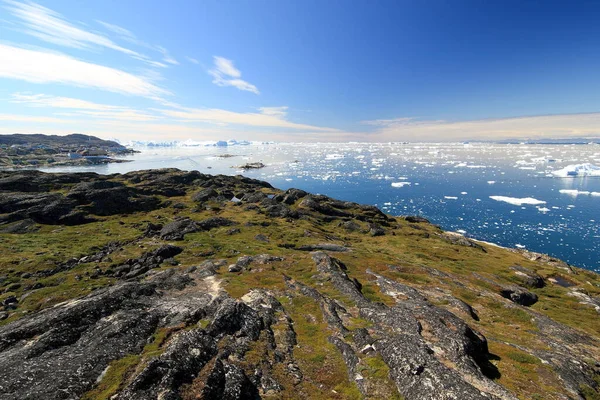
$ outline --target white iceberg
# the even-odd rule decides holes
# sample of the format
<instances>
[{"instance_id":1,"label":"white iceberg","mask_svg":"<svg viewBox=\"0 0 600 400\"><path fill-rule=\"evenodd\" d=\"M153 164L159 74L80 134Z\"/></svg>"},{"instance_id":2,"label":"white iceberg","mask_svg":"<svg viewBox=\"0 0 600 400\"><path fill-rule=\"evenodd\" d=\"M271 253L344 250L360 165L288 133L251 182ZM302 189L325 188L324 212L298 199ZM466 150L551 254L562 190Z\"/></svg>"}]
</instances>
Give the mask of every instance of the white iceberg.
<instances>
[{"instance_id":1,"label":"white iceberg","mask_svg":"<svg viewBox=\"0 0 600 400\"><path fill-rule=\"evenodd\" d=\"M565 177L588 176L600 176L600 167L596 166L592 164L587 163L583 164L570 165L557 171L553 171L552 175L556 177Z\"/></svg>"},{"instance_id":2,"label":"white iceberg","mask_svg":"<svg viewBox=\"0 0 600 400\"><path fill-rule=\"evenodd\" d=\"M531 197L522 198L518 198L503 196L488 196L494 200L504 202L514 205L520 206L525 204L530 205L539 205L546 204L546 201L539 200Z\"/></svg>"},{"instance_id":3,"label":"white iceberg","mask_svg":"<svg viewBox=\"0 0 600 400\"><path fill-rule=\"evenodd\" d=\"M411 182L395 182L391 183L391 186L394 187L400 188L409 185L411 185Z\"/></svg>"}]
</instances>

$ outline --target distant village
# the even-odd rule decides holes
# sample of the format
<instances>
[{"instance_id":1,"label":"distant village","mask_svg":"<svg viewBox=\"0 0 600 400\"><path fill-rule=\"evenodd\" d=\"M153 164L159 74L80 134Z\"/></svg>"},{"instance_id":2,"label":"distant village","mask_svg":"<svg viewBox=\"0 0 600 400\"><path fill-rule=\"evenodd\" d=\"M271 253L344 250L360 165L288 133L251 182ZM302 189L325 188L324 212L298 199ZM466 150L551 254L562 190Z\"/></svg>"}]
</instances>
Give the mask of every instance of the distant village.
<instances>
[{"instance_id":1,"label":"distant village","mask_svg":"<svg viewBox=\"0 0 600 400\"><path fill-rule=\"evenodd\" d=\"M89 140L68 140L69 136L77 136L73 135L65 136L65 141L60 138L56 140L42 140L46 143L40 143L34 139L42 135L31 135L31 142L12 143L8 135L0 135L0 168L21 168L47 166L83 165L123 162L130 161L122 158L114 158L128 155L137 152L112 141L106 141L93 137L80 135ZM50 137L45 135L44 139Z\"/></svg>"}]
</instances>

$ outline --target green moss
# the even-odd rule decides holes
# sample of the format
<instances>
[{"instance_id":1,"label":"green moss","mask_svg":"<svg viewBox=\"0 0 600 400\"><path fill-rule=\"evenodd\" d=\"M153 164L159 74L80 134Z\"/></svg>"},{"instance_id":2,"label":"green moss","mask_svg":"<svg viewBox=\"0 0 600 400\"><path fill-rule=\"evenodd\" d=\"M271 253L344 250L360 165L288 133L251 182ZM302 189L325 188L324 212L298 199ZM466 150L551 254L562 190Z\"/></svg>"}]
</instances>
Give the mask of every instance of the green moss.
<instances>
[{"instance_id":1,"label":"green moss","mask_svg":"<svg viewBox=\"0 0 600 400\"><path fill-rule=\"evenodd\" d=\"M600 400L600 394L597 390L587 385L583 384L579 387L581 395L583 396L585 400Z\"/></svg>"}]
</instances>

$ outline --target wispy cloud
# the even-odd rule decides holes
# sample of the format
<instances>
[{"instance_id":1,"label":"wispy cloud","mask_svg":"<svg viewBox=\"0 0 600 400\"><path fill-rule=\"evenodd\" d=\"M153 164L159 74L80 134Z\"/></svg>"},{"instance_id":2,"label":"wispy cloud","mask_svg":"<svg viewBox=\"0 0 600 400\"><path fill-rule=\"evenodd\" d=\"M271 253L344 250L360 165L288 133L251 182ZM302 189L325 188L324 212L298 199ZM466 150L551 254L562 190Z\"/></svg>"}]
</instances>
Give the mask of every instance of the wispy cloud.
<instances>
[{"instance_id":1,"label":"wispy cloud","mask_svg":"<svg viewBox=\"0 0 600 400\"><path fill-rule=\"evenodd\" d=\"M164 63L143 59L155 66L162 67L167 67L165 63L175 65L179 65L179 62L173 57L172 57L167 49L161 46L149 44L137 38L135 34L129 30L120 26L103 21L97 20L96 22L109 31L119 36L123 40L136 45L142 47L161 53Z\"/></svg>"},{"instance_id":2,"label":"wispy cloud","mask_svg":"<svg viewBox=\"0 0 600 400\"><path fill-rule=\"evenodd\" d=\"M563 114L494 119L487 119L455 122L443 121L424 121L411 118L402 118L386 120L363 121L363 123L379 127L369 135L370 140L381 141L445 141L478 140L526 139L583 137L600 137L600 113L588 113L586 114Z\"/></svg>"},{"instance_id":3,"label":"wispy cloud","mask_svg":"<svg viewBox=\"0 0 600 400\"><path fill-rule=\"evenodd\" d=\"M82 61L76 59L66 55L26 49L0 44L0 72L0 77L22 80L37 83L59 83L81 87L94 88L129 95L141 96L156 99L169 94L169 92L153 84L146 78L140 77L121 70Z\"/></svg>"},{"instance_id":4,"label":"wispy cloud","mask_svg":"<svg viewBox=\"0 0 600 400\"><path fill-rule=\"evenodd\" d=\"M256 86L241 79L241 72L236 68L231 60L218 56L214 56L214 68L208 71L213 78L213 83L219 86L230 86L235 87L240 90L247 91L257 94L261 94Z\"/></svg>"},{"instance_id":5,"label":"wispy cloud","mask_svg":"<svg viewBox=\"0 0 600 400\"><path fill-rule=\"evenodd\" d=\"M161 46L156 46L156 49L163 54L163 61L170 64L175 65L179 65L179 62L170 55L167 49Z\"/></svg>"},{"instance_id":6,"label":"wispy cloud","mask_svg":"<svg viewBox=\"0 0 600 400\"><path fill-rule=\"evenodd\" d=\"M4 8L21 21L23 31L28 34L44 41L66 47L89 50L96 48L105 48L117 51L155 67L166 67L166 64L153 60L149 57L134 50L121 46L106 36L99 33L84 29L68 21L59 13L43 6L32 2L19 2L12 0L1 0L5 4ZM130 43L149 48L164 54L166 50L150 46L137 39L133 33L126 29L103 21L97 21L102 26ZM173 59L169 55L164 61L173 64Z\"/></svg>"},{"instance_id":7,"label":"wispy cloud","mask_svg":"<svg viewBox=\"0 0 600 400\"><path fill-rule=\"evenodd\" d=\"M200 122L205 122L223 125L240 125L254 127L261 127L280 128L294 130L332 132L337 132L337 129L290 122L285 119L287 112L287 107L264 107L259 109L260 113L242 113L219 109L207 109L181 108L174 110L161 109L160 112L167 116L181 120Z\"/></svg>"},{"instance_id":8,"label":"wispy cloud","mask_svg":"<svg viewBox=\"0 0 600 400\"><path fill-rule=\"evenodd\" d=\"M25 33L33 36L45 41L67 47L83 49L98 46L107 48L118 51L131 56L141 57L142 55L137 52L118 45L106 37L80 28L66 21L62 15L54 11L35 3L31 2L23 3L11 0L3 0L5 4L5 8L13 15L21 20L25 27Z\"/></svg>"},{"instance_id":9,"label":"wispy cloud","mask_svg":"<svg viewBox=\"0 0 600 400\"><path fill-rule=\"evenodd\" d=\"M103 21L99 20L95 21L109 31L130 42L139 45L145 45L144 42L138 40L136 36L130 31L120 26Z\"/></svg>"},{"instance_id":10,"label":"wispy cloud","mask_svg":"<svg viewBox=\"0 0 600 400\"><path fill-rule=\"evenodd\" d=\"M259 110L261 114L280 118L284 118L287 114L288 107L286 106L280 106L278 107L260 107Z\"/></svg>"},{"instance_id":11,"label":"wispy cloud","mask_svg":"<svg viewBox=\"0 0 600 400\"><path fill-rule=\"evenodd\" d=\"M9 114L0 114L0 121L16 122L35 123L69 123L70 121L66 119L52 117L40 116L23 115ZM10 129L1 133L14 133Z\"/></svg>"},{"instance_id":12,"label":"wispy cloud","mask_svg":"<svg viewBox=\"0 0 600 400\"><path fill-rule=\"evenodd\" d=\"M147 112L133 109L128 107L117 106L97 103L75 98L53 96L42 94L32 94L14 93L11 97L11 103L24 104L28 106L61 109L67 109L69 112L56 113L56 115L69 116L88 116L94 118L131 121L152 121L160 118L156 115Z\"/></svg>"},{"instance_id":13,"label":"wispy cloud","mask_svg":"<svg viewBox=\"0 0 600 400\"><path fill-rule=\"evenodd\" d=\"M199 64L199 61L197 59L187 56L185 56L186 60L194 64Z\"/></svg>"}]
</instances>

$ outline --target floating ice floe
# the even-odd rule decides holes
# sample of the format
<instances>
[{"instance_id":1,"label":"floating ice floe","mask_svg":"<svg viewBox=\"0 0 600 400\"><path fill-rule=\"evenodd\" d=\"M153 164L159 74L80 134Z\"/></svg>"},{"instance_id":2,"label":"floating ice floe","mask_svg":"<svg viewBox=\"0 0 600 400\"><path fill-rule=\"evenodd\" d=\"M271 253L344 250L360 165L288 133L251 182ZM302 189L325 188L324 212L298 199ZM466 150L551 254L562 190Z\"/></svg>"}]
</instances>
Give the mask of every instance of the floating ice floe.
<instances>
[{"instance_id":1,"label":"floating ice floe","mask_svg":"<svg viewBox=\"0 0 600 400\"><path fill-rule=\"evenodd\" d=\"M452 200L456 200L459 198L455 196L444 196L445 199Z\"/></svg>"},{"instance_id":2,"label":"floating ice floe","mask_svg":"<svg viewBox=\"0 0 600 400\"><path fill-rule=\"evenodd\" d=\"M579 195L590 195L590 192L588 191L580 191L576 189L562 189L558 191L561 193L566 194L567 194L575 197Z\"/></svg>"},{"instance_id":3,"label":"floating ice floe","mask_svg":"<svg viewBox=\"0 0 600 400\"><path fill-rule=\"evenodd\" d=\"M395 182L391 183L391 186L394 187L400 188L406 186L411 185L411 182Z\"/></svg>"},{"instance_id":4,"label":"floating ice floe","mask_svg":"<svg viewBox=\"0 0 600 400\"><path fill-rule=\"evenodd\" d=\"M552 175L556 177L565 177L588 176L600 176L600 167L596 166L592 164L587 163L583 164L570 165L562 169L552 172Z\"/></svg>"},{"instance_id":5,"label":"floating ice floe","mask_svg":"<svg viewBox=\"0 0 600 400\"><path fill-rule=\"evenodd\" d=\"M514 205L520 206L525 204L530 205L537 205L546 204L546 201L539 200L531 197L522 198L518 198L503 196L488 196L494 200L504 202Z\"/></svg>"},{"instance_id":6,"label":"floating ice floe","mask_svg":"<svg viewBox=\"0 0 600 400\"><path fill-rule=\"evenodd\" d=\"M327 160L335 160L344 158L344 156L343 154L339 154L335 153L333 154L327 154L325 158Z\"/></svg>"},{"instance_id":7,"label":"floating ice floe","mask_svg":"<svg viewBox=\"0 0 600 400\"><path fill-rule=\"evenodd\" d=\"M497 182L493 180L491 180L486 182L491 185L491 184L495 184Z\"/></svg>"}]
</instances>

